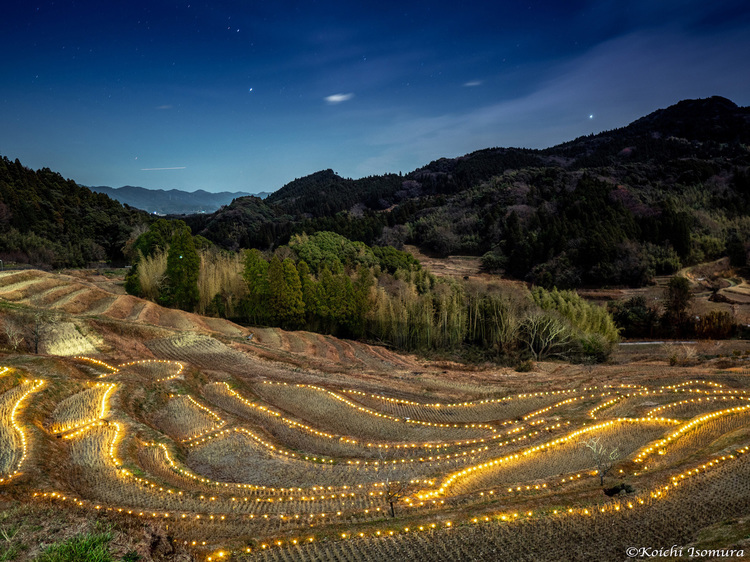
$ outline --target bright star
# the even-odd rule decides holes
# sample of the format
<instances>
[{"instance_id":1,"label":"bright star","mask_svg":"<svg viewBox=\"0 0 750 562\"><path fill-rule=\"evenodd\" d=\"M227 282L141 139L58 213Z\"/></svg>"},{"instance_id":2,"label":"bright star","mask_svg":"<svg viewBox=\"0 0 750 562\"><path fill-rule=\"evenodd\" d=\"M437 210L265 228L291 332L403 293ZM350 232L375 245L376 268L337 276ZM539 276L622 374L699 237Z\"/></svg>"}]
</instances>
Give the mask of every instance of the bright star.
<instances>
[{"instance_id":1,"label":"bright star","mask_svg":"<svg viewBox=\"0 0 750 562\"><path fill-rule=\"evenodd\" d=\"M593 117L593 114L590 114L589 117L589 119L593 119L594 115Z\"/></svg>"}]
</instances>

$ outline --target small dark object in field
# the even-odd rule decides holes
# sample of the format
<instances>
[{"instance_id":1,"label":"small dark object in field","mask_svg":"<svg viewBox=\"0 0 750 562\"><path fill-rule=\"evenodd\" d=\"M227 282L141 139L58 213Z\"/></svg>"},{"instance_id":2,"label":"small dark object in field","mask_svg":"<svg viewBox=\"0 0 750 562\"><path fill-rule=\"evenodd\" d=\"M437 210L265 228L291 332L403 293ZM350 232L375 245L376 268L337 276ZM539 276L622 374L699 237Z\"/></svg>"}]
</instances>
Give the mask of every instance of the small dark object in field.
<instances>
[{"instance_id":1,"label":"small dark object in field","mask_svg":"<svg viewBox=\"0 0 750 562\"><path fill-rule=\"evenodd\" d=\"M515 371L518 372L529 372L533 371L534 367L534 363L530 360L527 360L520 363L515 367Z\"/></svg>"},{"instance_id":2,"label":"small dark object in field","mask_svg":"<svg viewBox=\"0 0 750 562\"><path fill-rule=\"evenodd\" d=\"M610 488L604 488L603 491L608 497L612 497L618 495L629 494L634 492L635 490L633 487L624 483L618 485Z\"/></svg>"}]
</instances>

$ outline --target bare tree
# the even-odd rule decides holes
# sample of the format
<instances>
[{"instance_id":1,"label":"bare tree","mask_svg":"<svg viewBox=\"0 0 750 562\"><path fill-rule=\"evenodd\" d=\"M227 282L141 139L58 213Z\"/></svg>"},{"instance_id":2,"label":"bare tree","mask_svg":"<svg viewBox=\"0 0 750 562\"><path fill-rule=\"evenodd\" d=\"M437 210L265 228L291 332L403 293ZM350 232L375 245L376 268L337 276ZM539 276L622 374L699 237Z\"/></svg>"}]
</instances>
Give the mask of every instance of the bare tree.
<instances>
[{"instance_id":1,"label":"bare tree","mask_svg":"<svg viewBox=\"0 0 750 562\"><path fill-rule=\"evenodd\" d=\"M395 505L404 499L412 495L415 490L415 486L408 481L396 480L392 480L388 479L385 484L385 499L390 504L391 516L395 518Z\"/></svg>"},{"instance_id":2,"label":"bare tree","mask_svg":"<svg viewBox=\"0 0 750 562\"><path fill-rule=\"evenodd\" d=\"M43 340L49 324L54 323L57 319L56 315L47 310L41 309L37 309L28 316L28 326L27 330L29 335L30 346L32 347L35 354L39 354L39 347Z\"/></svg>"},{"instance_id":3,"label":"bare tree","mask_svg":"<svg viewBox=\"0 0 750 562\"><path fill-rule=\"evenodd\" d=\"M409 470L401 463L397 463L393 460L389 461L381 448L378 454L381 465L381 471L384 477L384 495L386 502L390 505L391 516L395 519L395 505L411 496L417 491L417 487L411 480L410 476L413 471Z\"/></svg>"},{"instance_id":4,"label":"bare tree","mask_svg":"<svg viewBox=\"0 0 750 562\"><path fill-rule=\"evenodd\" d=\"M549 313L543 312L531 314L524 319L519 332L519 339L526 345L534 360L538 361L547 357L564 356L570 349L572 341L571 329L561 318Z\"/></svg>"},{"instance_id":5,"label":"bare tree","mask_svg":"<svg viewBox=\"0 0 750 562\"><path fill-rule=\"evenodd\" d=\"M611 471L620 456L618 448L611 449L601 442L601 437L592 437L587 441L580 443L590 450L597 469L597 473L600 479L600 485L603 486L605 475Z\"/></svg>"},{"instance_id":6,"label":"bare tree","mask_svg":"<svg viewBox=\"0 0 750 562\"><path fill-rule=\"evenodd\" d=\"M15 353L24 340L22 330L14 319L9 318L4 321L4 331L8 344Z\"/></svg>"}]
</instances>

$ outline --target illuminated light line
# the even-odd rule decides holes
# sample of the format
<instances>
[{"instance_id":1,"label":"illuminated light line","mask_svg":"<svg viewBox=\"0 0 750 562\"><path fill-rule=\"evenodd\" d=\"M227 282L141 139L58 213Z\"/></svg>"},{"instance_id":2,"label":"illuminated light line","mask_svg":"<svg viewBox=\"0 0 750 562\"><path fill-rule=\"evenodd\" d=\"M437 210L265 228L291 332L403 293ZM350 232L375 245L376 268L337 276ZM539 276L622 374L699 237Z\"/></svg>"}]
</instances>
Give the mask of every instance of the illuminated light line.
<instances>
[{"instance_id":1,"label":"illuminated light line","mask_svg":"<svg viewBox=\"0 0 750 562\"><path fill-rule=\"evenodd\" d=\"M619 418L582 428L560 438L499 458L491 460L481 464L472 466L447 476L439 488L435 490L416 494L421 499L427 499L439 496L445 493L447 489L460 479L464 477L483 470L496 467L502 464L515 460L564 444L581 435L600 429L612 426L617 423L661 423L680 424L680 420L673 420L665 418Z\"/></svg>"},{"instance_id":2,"label":"illuminated light line","mask_svg":"<svg viewBox=\"0 0 750 562\"><path fill-rule=\"evenodd\" d=\"M553 510L550 514L562 517L580 516L591 517L596 511L609 516L637 508L649 508L653 501L665 499L669 491L681 485L683 480L702 474L750 451L750 447L745 447L732 454L727 454L708 461L699 466L670 477L670 483L621 501L602 507L591 506L570 508L566 510ZM346 539L383 538L402 533L430 532L439 528L452 529L457 523L453 521L433 521L417 522L411 526L400 528L370 529L368 533L351 531L342 533L334 538ZM513 522L535 516L533 511L526 512L501 512L466 518L465 524L477 524L494 521ZM315 536L303 537L266 538L255 551L264 550L273 547L292 546L316 541ZM129 509L107 507L107 511L116 511L141 517L186 519L186 513L154 512L143 511L136 513L137 509ZM36 498L63 501L70 501L81 507L85 507L86 503L91 503L94 510L102 510L101 505L54 492L50 493L35 492L32 497ZM232 554L230 549L217 549L213 555L221 558ZM211 519L214 515L193 514L191 518L200 519L202 515L204 519ZM245 547L237 553L249 553L253 551L253 547ZM193 540L191 544L198 547L198 541ZM200 545L205 545L207 541L202 541ZM226 519L223 515L218 520ZM290 515L283 518L291 519ZM267 514L264 519L270 519ZM206 560L212 560L211 555Z\"/></svg>"},{"instance_id":3,"label":"illuminated light line","mask_svg":"<svg viewBox=\"0 0 750 562\"><path fill-rule=\"evenodd\" d=\"M678 487L684 479L699 475L719 466L724 462L735 459L740 455L747 453L750 447L745 447L736 451L736 454L729 454L714 458L697 467L670 477L670 483L650 490L647 497L646 492L601 508L596 508L592 506L571 508L563 511L553 509L552 514L563 517L576 516L592 516L597 509L601 513L613 515L625 510L642 507L649 508L652 501L664 499L670 490ZM439 527L449 529L456 524L452 521L416 522L413 526L397 529L391 528L371 530L367 533L350 531L341 533L340 539L370 538L392 536L396 533L402 533L432 531ZM465 522L475 524L493 521L514 522L523 517L530 518L534 516L533 510L528 512L498 513L467 518ZM298 537L274 539L267 538L260 544L260 549L267 549L273 546L297 545L303 542L314 542L315 538L309 536L303 539ZM53 492L54 493L34 493L33 497L63 501L70 501L84 508L87 501ZM140 516L163 517L186 518L186 514L163 512L145 512L134 513L138 508L127 510L128 514ZM107 507L106 510L122 512L127 511L122 508ZM219 549L215 554L231 554L228 549ZM101 510L103 506L89 502L95 510ZM206 519L213 518L200 513L194 517L199 520L202 516ZM244 547L243 552L252 552L252 547ZM287 515L280 515L279 518L292 519ZM191 541L194 547L199 541ZM267 514L264 519L270 519ZM225 520L222 515L219 520ZM205 540L200 545L206 545ZM326 514L320 514L322 518Z\"/></svg>"},{"instance_id":4,"label":"illuminated light line","mask_svg":"<svg viewBox=\"0 0 750 562\"><path fill-rule=\"evenodd\" d=\"M556 509L547 514L562 517L592 517L595 512L613 516L625 511L640 508L650 508L653 501L664 500L670 490L678 487L684 479L703 474L709 470L721 466L724 462L735 459L750 451L750 446L746 446L732 454L723 455L683 473L670 477L670 483L603 507L586 506L566 509L562 511ZM438 528L449 529L454 528L458 523L454 521L434 521L417 523L410 527L369 530L368 533L351 531L343 532L338 535L325 535L328 540L332 538L340 540L370 538L383 538L403 533L432 531ZM534 516L533 510L526 512L501 512L466 518L464 524L477 524L495 521L500 522L512 523L523 518L530 518ZM274 547L294 546L307 542L314 542L315 537L286 537L275 539L266 537L259 547L255 547L256 552ZM240 552L249 553L254 550L250 547L246 547ZM214 554L215 557L219 552L230 553L228 549L221 549Z\"/></svg>"},{"instance_id":5,"label":"illuminated light line","mask_svg":"<svg viewBox=\"0 0 750 562\"><path fill-rule=\"evenodd\" d=\"M204 484L220 487L241 489L264 492L272 494L281 494L300 493L305 492L305 489L297 487L285 488L279 488L242 483L238 483L215 481L196 474L191 471L181 467L173 460L166 446L161 443L147 443L146 445L159 447L162 451L171 469L183 476ZM330 491L337 491L336 493L341 494L343 489L349 498L356 496L350 490L359 490L363 492L369 489L360 484L356 488L345 485L336 487L330 486L311 486L305 497L298 498L304 501L308 500L307 495L315 495L315 492ZM382 487L385 483L372 483L372 488ZM224 432L228 432L232 430L224 430ZM285 498L291 497L284 495Z\"/></svg>"},{"instance_id":6,"label":"illuminated light line","mask_svg":"<svg viewBox=\"0 0 750 562\"><path fill-rule=\"evenodd\" d=\"M746 406L741 406L713 412L694 418L688 422L683 424L675 431L666 437L647 447L641 450L632 462L641 463L653 452L661 449L690 430L697 427L701 423L721 416L744 412L750 409L750 405ZM651 419L659 419L657 418L648 418Z\"/></svg>"},{"instance_id":7,"label":"illuminated light line","mask_svg":"<svg viewBox=\"0 0 750 562\"><path fill-rule=\"evenodd\" d=\"M15 470L0 478L0 484L8 483L15 477L22 473L21 469L28 455L28 441L23 428L15 419L24 400L34 392L38 391L44 384L45 380L35 380L32 385L15 403L11 411L11 425L15 431L19 432L21 443L21 457L18 462ZM25 385L30 381L24 381Z\"/></svg>"},{"instance_id":8,"label":"illuminated light line","mask_svg":"<svg viewBox=\"0 0 750 562\"><path fill-rule=\"evenodd\" d=\"M111 446L112 448L114 445L114 438ZM673 422L680 423L675 420L670 420ZM709 463L709 466L713 467L713 464ZM512 516L517 517L518 517L517 513ZM412 529L415 530L420 527L416 527L416 528ZM165 514L165 516L170 516L167 514ZM673 486L676 486L676 484L673 484ZM649 420L647 421L651 421L653 420ZM660 489L660 493L661 495L661 491ZM407 531L408 533L408 529L407 527ZM424 530L422 529L420 528L420 530ZM292 540L296 540L298 539L294 539ZM485 519L486 521L486 518L482 518ZM717 461L716 461L717 463L719 462ZM94 508L97 509L99 508ZM629 419L628 421L630 421ZM509 515L508 517L510 517ZM419 526L421 527L423 526ZM147 515L148 517L148 514ZM183 515L184 517L184 514ZM175 516L176 518L176 515Z\"/></svg>"},{"instance_id":9,"label":"illuminated light line","mask_svg":"<svg viewBox=\"0 0 750 562\"><path fill-rule=\"evenodd\" d=\"M95 386L78 394L81 394L98 388L107 387L101 399L99 409L99 415L95 417L90 417L78 422L74 422L72 425L62 426L51 425L50 431L54 433L64 433L88 426L105 417L108 411L108 398L117 386L116 383L105 384L103 383L97 383Z\"/></svg>"},{"instance_id":10,"label":"illuminated light line","mask_svg":"<svg viewBox=\"0 0 750 562\"><path fill-rule=\"evenodd\" d=\"M588 412L588 416L596 420L596 413L601 410L613 405L627 397L627 395L620 395L607 401L603 403L598 405Z\"/></svg>"},{"instance_id":11,"label":"illuminated light line","mask_svg":"<svg viewBox=\"0 0 750 562\"><path fill-rule=\"evenodd\" d=\"M227 382L213 384L223 385L228 393L246 406L263 412L291 426L299 428L318 436L330 439L336 439L348 445L355 445L361 447L385 449L398 449L421 448L437 449L458 446L463 446L503 439L503 437L521 431L524 426L517 427L504 433L497 433L486 438L461 440L455 442L434 444L430 442L420 443L361 443L354 439L322 432L307 425L285 417L280 413L266 406L253 403L229 387ZM398 459L390 461L370 461L346 460L347 464L365 466L363 465L377 466L385 464L402 464L406 462L434 462L432 461L468 456L476 451L456 453L452 455L440 455L434 458L404 459ZM516 439L499 443L498 446L506 446L525 437L519 435ZM286 383L278 383L263 381L269 384L283 385ZM539 432L534 432L524 438L535 435ZM319 387L314 387L318 390L329 392ZM531 424L546 423L541 420Z\"/></svg>"},{"instance_id":12,"label":"illuminated light line","mask_svg":"<svg viewBox=\"0 0 750 562\"><path fill-rule=\"evenodd\" d=\"M450 408L473 407L481 405L507 402L518 399L526 399L544 396L580 392L576 389L528 393L493 399L482 399L457 403L424 403L389 397L384 395L370 394L363 392L350 389L342 389L341 392L358 395L393 403L428 408Z\"/></svg>"},{"instance_id":13,"label":"illuminated light line","mask_svg":"<svg viewBox=\"0 0 750 562\"><path fill-rule=\"evenodd\" d=\"M719 388L726 388L725 384L699 379L693 379L695 380L686 381L678 384L659 387L662 389L675 389L686 386L700 385L704 385ZM740 391L744 393L746 391Z\"/></svg>"},{"instance_id":14,"label":"illuminated light line","mask_svg":"<svg viewBox=\"0 0 750 562\"><path fill-rule=\"evenodd\" d=\"M610 406L619 401L633 397L656 396L665 395L671 393L680 393L703 394L714 399L731 399L750 400L742 396L735 396L738 394L745 394L745 390L704 390L693 388L685 388L697 384L705 384L719 389L724 388L724 385L708 381L692 380L677 385L667 386L663 386L655 390L643 390L633 393L628 393L620 395L608 401L597 406L588 412L589 417L596 419L596 413L600 410ZM649 416L663 409L667 409L671 406L667 404L658 406L654 408L647 413ZM680 404L687 402L683 401Z\"/></svg>"},{"instance_id":15,"label":"illuminated light line","mask_svg":"<svg viewBox=\"0 0 750 562\"><path fill-rule=\"evenodd\" d=\"M574 397L558 402L554 404L531 412L523 416L522 419L526 421L532 418L548 412L559 407L566 405L571 404L579 400L584 400L588 398L594 398L594 395L584 395L582 396ZM612 394L612 392L606 392L608 393L603 393L599 396L602 397L607 396Z\"/></svg>"},{"instance_id":16,"label":"illuminated light line","mask_svg":"<svg viewBox=\"0 0 750 562\"><path fill-rule=\"evenodd\" d=\"M140 365L157 364L162 364L176 366L178 367L177 373L161 378L155 380L155 382L163 382L175 379L182 373L185 367L184 364L178 361L168 360L149 359L145 360L138 360L120 364L118 369L121 370L128 367Z\"/></svg>"},{"instance_id":17,"label":"illuminated light line","mask_svg":"<svg viewBox=\"0 0 750 562\"><path fill-rule=\"evenodd\" d=\"M74 356L73 359L75 359L90 362L110 370L114 372L118 371L117 367L114 367L105 362L92 358L84 356Z\"/></svg>"},{"instance_id":18,"label":"illuminated light line","mask_svg":"<svg viewBox=\"0 0 750 562\"><path fill-rule=\"evenodd\" d=\"M625 508L632 509L641 498L633 498L632 502L622 503L618 503L614 510L615 512ZM680 475L672 477L672 482L671 487L677 487L681 480L692 475L689 471L685 473L688 476ZM670 484L662 488L658 488L653 498L662 498L670 488ZM583 509L571 509L568 512L569 514L590 515L591 511L587 508ZM504 514L499 517L504 520L514 520L520 516L516 513L512 514ZM718 465L720 461L718 458L703 465L704 470ZM430 527L426 525L418 525L411 529L412 532L419 530L429 530ZM485 521L489 521L489 518L487 516L480 518L474 518L471 522ZM722 461L734 458L732 455L726 455L720 458ZM162 515L166 517L172 516L177 517L177 514L170 515L168 512ZM383 531L375 531L374 536L381 536L377 534ZM406 527L403 532L409 532L410 528ZM114 438L110 449L114 447L115 440ZM292 539L286 542L294 543L293 541L299 539ZM355 536L365 536L362 532ZM154 513L153 516L161 516L161 514ZM532 516L532 512L529 512L526 516ZM347 534L343 533L343 538L347 538ZM694 469L696 474L700 469ZM100 509L100 506L97 506L93 509ZM281 546L281 541L275 545ZM143 513L139 513L138 516L143 516ZM670 420L668 421L676 422L676 420ZM145 516L150 516L147 512ZM387 531L392 534L393 531ZM633 421L631 420L622 420L625 421ZM642 420L645 421L653 421L651 420ZM352 533L349 537L354 536Z\"/></svg>"},{"instance_id":19,"label":"illuminated light line","mask_svg":"<svg viewBox=\"0 0 750 562\"><path fill-rule=\"evenodd\" d=\"M214 418L217 422L217 424L206 430L181 440L182 443L189 443L215 432L219 430L226 425L227 421L221 418L221 416L209 408L199 403L191 395L179 395L171 394L170 399L186 399L198 408Z\"/></svg>"},{"instance_id":20,"label":"illuminated light line","mask_svg":"<svg viewBox=\"0 0 750 562\"><path fill-rule=\"evenodd\" d=\"M276 418L290 426L297 427L315 435L331 439L337 439L336 435L319 431L307 425L285 417L280 413L266 406L251 402L229 387L227 382L213 384L223 385L228 393L247 407L255 409ZM432 462L467 456L479 452L478 449L459 453L433 456L426 458L422 457L418 458L375 461L346 460L348 465L377 466L391 464L403 464L407 462ZM537 431L497 444L501 447L539 434L541 432ZM252 437L261 444L285 455L289 454L281 449L272 446L256 436ZM378 444L366 443L367 446L389 449L395 446L387 444ZM357 444L356 440L338 437L339 440L353 445ZM507 431L505 435L511 435L523 429L523 426ZM335 462L332 460L326 460L320 459L324 462ZM310 456L304 456L305 460L310 460ZM289 456L302 457L293 453ZM217 434L206 439L216 438ZM482 450L486 450L490 447L486 446ZM317 461L318 457L311 457ZM358 444L364 447L365 444ZM203 439L198 442L207 440Z\"/></svg>"},{"instance_id":21,"label":"illuminated light line","mask_svg":"<svg viewBox=\"0 0 750 562\"><path fill-rule=\"evenodd\" d=\"M296 427L320 437L331 439L338 439L344 442L346 438L318 430L306 424L285 417L279 412L266 406L254 403L244 397L237 392L230 388L229 384L225 382L213 383L219 385L224 385L229 394L247 407L260 411L268 415L279 419L288 425Z\"/></svg>"},{"instance_id":22,"label":"illuminated light line","mask_svg":"<svg viewBox=\"0 0 750 562\"><path fill-rule=\"evenodd\" d=\"M701 404L719 400L741 400L750 401L750 397L746 397L733 395L722 394L720 395L708 395L703 398L697 398L687 399L680 401L662 405L655 407L648 411L646 415L651 415L662 410L674 408L687 404Z\"/></svg>"},{"instance_id":23,"label":"illuminated light line","mask_svg":"<svg viewBox=\"0 0 750 562\"><path fill-rule=\"evenodd\" d=\"M480 423L454 424L447 424L402 418L378 412L370 408L365 407L355 403L345 397L324 388L313 385L303 384L295 384L296 388L307 388L324 393L356 410L373 416L391 420L397 422L440 428L479 429L485 429L493 433L497 433L497 429L493 426ZM287 383L281 382L263 381L264 384L268 384L280 386L291 386Z\"/></svg>"}]
</instances>

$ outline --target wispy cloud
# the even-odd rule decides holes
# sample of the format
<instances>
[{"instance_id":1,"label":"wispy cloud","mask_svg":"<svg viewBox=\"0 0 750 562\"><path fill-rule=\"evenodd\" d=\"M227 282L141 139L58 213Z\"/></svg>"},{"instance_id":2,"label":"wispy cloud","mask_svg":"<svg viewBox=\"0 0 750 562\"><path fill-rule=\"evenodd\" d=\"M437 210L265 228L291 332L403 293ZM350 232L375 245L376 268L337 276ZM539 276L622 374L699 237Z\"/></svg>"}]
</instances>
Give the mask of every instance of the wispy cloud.
<instances>
[{"instance_id":1,"label":"wispy cloud","mask_svg":"<svg viewBox=\"0 0 750 562\"><path fill-rule=\"evenodd\" d=\"M152 171L173 170L179 170L186 169L186 166L181 166L177 167L169 167L147 168L142 168L141 171Z\"/></svg>"},{"instance_id":2,"label":"wispy cloud","mask_svg":"<svg viewBox=\"0 0 750 562\"><path fill-rule=\"evenodd\" d=\"M330 95L324 98L327 103L333 105L348 101L354 97L354 93L347 93L345 94L341 93Z\"/></svg>"},{"instance_id":3,"label":"wispy cloud","mask_svg":"<svg viewBox=\"0 0 750 562\"><path fill-rule=\"evenodd\" d=\"M375 153L356 170L363 175L384 172L380 167L384 162L401 161L407 169L441 156L460 155L477 149L495 146L547 147L582 135L622 126L660 107L665 107L682 99L723 95L742 105L748 104L746 68L744 62L750 54L750 41L741 30L723 31L721 36L714 34L694 36L677 27L645 30L625 35L600 44L577 58L550 69L542 83L532 92L497 103L472 108L468 111L429 115L401 114L397 119L384 123L368 138ZM588 119L595 112L597 120Z\"/></svg>"},{"instance_id":4,"label":"wispy cloud","mask_svg":"<svg viewBox=\"0 0 750 562\"><path fill-rule=\"evenodd\" d=\"M475 87L479 86L483 84L483 81L479 80L473 80L471 81L466 82L462 85L465 87Z\"/></svg>"}]
</instances>

